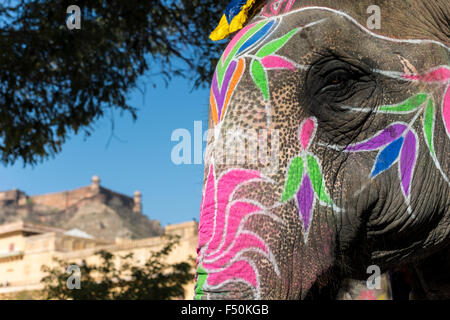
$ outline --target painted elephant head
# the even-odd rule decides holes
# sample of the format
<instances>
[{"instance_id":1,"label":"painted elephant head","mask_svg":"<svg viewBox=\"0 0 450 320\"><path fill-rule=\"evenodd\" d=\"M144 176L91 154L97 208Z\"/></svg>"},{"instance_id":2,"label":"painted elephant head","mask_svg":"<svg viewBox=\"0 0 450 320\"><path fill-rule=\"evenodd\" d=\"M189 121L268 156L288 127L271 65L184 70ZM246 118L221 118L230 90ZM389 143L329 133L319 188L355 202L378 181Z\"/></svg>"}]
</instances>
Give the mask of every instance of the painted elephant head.
<instances>
[{"instance_id":1,"label":"painted elephant head","mask_svg":"<svg viewBox=\"0 0 450 320\"><path fill-rule=\"evenodd\" d=\"M424 258L447 247L450 241L450 209L449 176L450 124L449 7L445 0L386 1L382 0L274 0L248 2L258 9L230 41L218 63L212 83L210 103L210 126L204 188L200 219L196 285L196 299L301 299L335 295L343 277L367 278L367 267L375 264L385 271L401 263ZM381 22L376 30L368 21L372 4L379 6Z\"/></svg>"}]
</instances>

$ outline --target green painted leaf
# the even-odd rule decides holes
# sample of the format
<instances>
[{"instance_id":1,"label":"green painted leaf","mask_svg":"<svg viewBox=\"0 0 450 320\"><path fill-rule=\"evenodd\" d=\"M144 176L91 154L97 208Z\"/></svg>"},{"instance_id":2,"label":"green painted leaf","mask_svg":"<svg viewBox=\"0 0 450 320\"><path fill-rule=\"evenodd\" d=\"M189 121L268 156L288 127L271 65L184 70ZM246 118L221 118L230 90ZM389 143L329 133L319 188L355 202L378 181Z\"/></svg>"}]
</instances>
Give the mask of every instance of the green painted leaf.
<instances>
[{"instance_id":1,"label":"green painted leaf","mask_svg":"<svg viewBox=\"0 0 450 320\"><path fill-rule=\"evenodd\" d=\"M296 28L291 31L282 37L274 40L268 43L261 48L256 54L256 56L262 58L268 55L270 55L274 53L286 44L286 42L299 30Z\"/></svg>"},{"instance_id":2,"label":"green painted leaf","mask_svg":"<svg viewBox=\"0 0 450 320\"><path fill-rule=\"evenodd\" d=\"M307 157L307 167L310 179L317 197L322 201L328 204L328 205L332 205L332 202L330 198L325 189L325 186L323 178L320 167L316 159L313 156L309 155Z\"/></svg>"},{"instance_id":3,"label":"green painted leaf","mask_svg":"<svg viewBox=\"0 0 450 320\"><path fill-rule=\"evenodd\" d=\"M203 294L203 287L206 282L208 274L207 273L203 268L201 264L198 268L197 273L197 282L195 290L196 295L195 299L198 300L200 300Z\"/></svg>"},{"instance_id":4,"label":"green painted leaf","mask_svg":"<svg viewBox=\"0 0 450 320\"><path fill-rule=\"evenodd\" d=\"M251 66L251 73L254 81L257 86L261 91L265 99L265 100L269 100L270 97L268 83L266 74L264 68L261 63L257 60L253 60Z\"/></svg>"},{"instance_id":5,"label":"green painted leaf","mask_svg":"<svg viewBox=\"0 0 450 320\"><path fill-rule=\"evenodd\" d=\"M424 103L427 98L427 94L423 93L422 94L418 94L410 98L404 102L398 105L390 106L383 106L379 108L380 111L391 112L395 113L396 112L411 112L418 108L418 107Z\"/></svg>"},{"instance_id":6,"label":"green painted leaf","mask_svg":"<svg viewBox=\"0 0 450 320\"><path fill-rule=\"evenodd\" d=\"M220 58L218 63L217 66L217 73L219 86L223 85L222 84L226 69L236 54L236 53L245 42L257 32L265 26L269 21L262 21L254 26L248 30L246 34L239 40L231 50L228 55L225 61L223 61L223 57Z\"/></svg>"},{"instance_id":7,"label":"green painted leaf","mask_svg":"<svg viewBox=\"0 0 450 320\"><path fill-rule=\"evenodd\" d=\"M435 111L434 103L433 102L430 98L427 107L425 111L424 122L424 134L426 138L428 147L429 147L431 154L434 155L435 151L434 152L433 137L433 127Z\"/></svg>"},{"instance_id":8,"label":"green painted leaf","mask_svg":"<svg viewBox=\"0 0 450 320\"><path fill-rule=\"evenodd\" d=\"M299 189L303 175L304 167L304 163L302 157L295 157L292 161L288 171L288 175L285 188L281 200L283 203L291 199Z\"/></svg>"}]
</instances>

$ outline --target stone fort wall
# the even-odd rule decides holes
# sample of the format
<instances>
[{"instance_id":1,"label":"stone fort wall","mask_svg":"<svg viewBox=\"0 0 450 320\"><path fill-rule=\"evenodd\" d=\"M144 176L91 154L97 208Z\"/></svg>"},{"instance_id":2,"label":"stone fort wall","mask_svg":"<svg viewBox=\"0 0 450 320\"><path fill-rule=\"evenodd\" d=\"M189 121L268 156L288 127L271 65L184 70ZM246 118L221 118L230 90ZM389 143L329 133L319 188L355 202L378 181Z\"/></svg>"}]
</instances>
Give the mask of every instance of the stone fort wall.
<instances>
[{"instance_id":1,"label":"stone fort wall","mask_svg":"<svg viewBox=\"0 0 450 320\"><path fill-rule=\"evenodd\" d=\"M77 189L63 192L33 196L29 197L33 204L42 205L48 206L56 209L63 210L79 202L84 199L89 198L95 195L92 191L90 187L84 187Z\"/></svg>"},{"instance_id":2,"label":"stone fort wall","mask_svg":"<svg viewBox=\"0 0 450 320\"><path fill-rule=\"evenodd\" d=\"M115 197L120 199L124 205L132 208L134 212L142 213L141 193L137 190L133 196L129 196L115 192L100 186L100 180L97 176L93 176L91 185L67 191L39 195L29 196L22 191L16 189L0 192L0 206L13 204L21 206L31 203L38 206L43 206L51 208L55 210L65 210L70 207L80 204L83 200L95 198L103 203L109 198Z\"/></svg>"}]
</instances>

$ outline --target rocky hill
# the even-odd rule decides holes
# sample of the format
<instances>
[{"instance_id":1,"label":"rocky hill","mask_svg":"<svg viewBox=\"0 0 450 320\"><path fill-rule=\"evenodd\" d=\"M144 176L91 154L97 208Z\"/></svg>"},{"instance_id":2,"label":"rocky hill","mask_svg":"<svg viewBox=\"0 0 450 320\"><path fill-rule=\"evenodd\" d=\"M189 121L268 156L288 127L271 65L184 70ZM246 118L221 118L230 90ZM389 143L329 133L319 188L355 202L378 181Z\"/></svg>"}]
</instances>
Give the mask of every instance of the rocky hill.
<instances>
[{"instance_id":1,"label":"rocky hill","mask_svg":"<svg viewBox=\"0 0 450 320\"><path fill-rule=\"evenodd\" d=\"M12 190L0 193L0 224L22 220L26 222L37 223L67 229L79 229L99 239L112 240L120 238L138 239L161 235L163 230L159 222L155 220L151 220L142 213L141 195L137 191L133 197L127 196L108 189L101 186L98 177L94 177L90 186L64 192L34 196L30 196L19 190Z\"/></svg>"}]
</instances>

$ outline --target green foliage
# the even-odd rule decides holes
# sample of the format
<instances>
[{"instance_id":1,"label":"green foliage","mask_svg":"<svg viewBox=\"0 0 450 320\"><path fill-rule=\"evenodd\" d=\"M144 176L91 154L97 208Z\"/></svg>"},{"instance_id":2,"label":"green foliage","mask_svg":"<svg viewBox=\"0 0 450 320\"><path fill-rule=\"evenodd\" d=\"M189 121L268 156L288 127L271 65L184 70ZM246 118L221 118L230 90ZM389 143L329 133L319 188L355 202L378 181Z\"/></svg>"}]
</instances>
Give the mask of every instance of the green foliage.
<instances>
[{"instance_id":1,"label":"green foliage","mask_svg":"<svg viewBox=\"0 0 450 320\"><path fill-rule=\"evenodd\" d=\"M214 43L207 38L218 22L229 0L190 0L158 1L126 0L5 0L0 5L0 161L7 165L21 159L25 165L34 164L60 152L63 144L70 134L82 132L87 136L91 134L96 120L114 112L131 114L134 119L137 115L135 107L129 105L126 98L131 89L140 87L138 81L145 72L150 82L157 75L168 81L175 75L192 79L195 88L209 83L215 65L223 45ZM68 30L66 23L68 5L78 5L82 11L81 30Z\"/></svg>"},{"instance_id":2,"label":"green foliage","mask_svg":"<svg viewBox=\"0 0 450 320\"><path fill-rule=\"evenodd\" d=\"M79 300L167 300L177 298L185 298L183 286L193 280L193 259L191 261L172 264L165 262L167 257L178 242L177 238L169 238L168 243L159 251L152 252L146 262L141 264L133 258L133 254L119 257L105 251L100 251L96 254L100 259L101 263L97 265L83 264L79 266L81 275L80 281L81 289L68 289L67 282L70 274L66 273L67 267L74 264L55 259L57 266L52 268L43 265L42 269L47 275L41 280L45 287L43 291L48 299L64 300L68 299Z\"/></svg>"}]
</instances>

